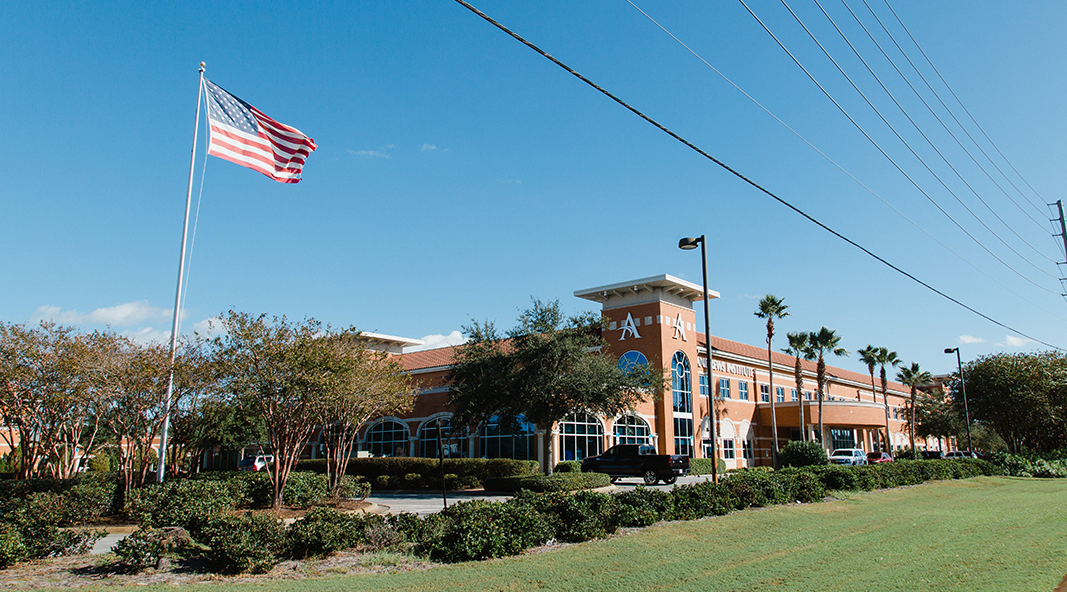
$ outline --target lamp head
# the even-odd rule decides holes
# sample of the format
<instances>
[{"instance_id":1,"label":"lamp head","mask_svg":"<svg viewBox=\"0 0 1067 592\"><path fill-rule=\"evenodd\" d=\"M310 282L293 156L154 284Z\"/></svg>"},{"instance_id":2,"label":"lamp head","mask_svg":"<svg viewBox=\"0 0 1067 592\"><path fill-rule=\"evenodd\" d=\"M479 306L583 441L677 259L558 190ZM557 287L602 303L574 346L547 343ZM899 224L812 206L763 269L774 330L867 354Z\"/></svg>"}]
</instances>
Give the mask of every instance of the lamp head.
<instances>
[{"instance_id":1,"label":"lamp head","mask_svg":"<svg viewBox=\"0 0 1067 592\"><path fill-rule=\"evenodd\" d=\"M703 237L687 237L679 240L679 248L683 250L691 250L696 248L703 241Z\"/></svg>"},{"instance_id":2,"label":"lamp head","mask_svg":"<svg viewBox=\"0 0 1067 592\"><path fill-rule=\"evenodd\" d=\"M945 354L950 354L958 352L958 348L945 348L944 351Z\"/></svg>"}]
</instances>

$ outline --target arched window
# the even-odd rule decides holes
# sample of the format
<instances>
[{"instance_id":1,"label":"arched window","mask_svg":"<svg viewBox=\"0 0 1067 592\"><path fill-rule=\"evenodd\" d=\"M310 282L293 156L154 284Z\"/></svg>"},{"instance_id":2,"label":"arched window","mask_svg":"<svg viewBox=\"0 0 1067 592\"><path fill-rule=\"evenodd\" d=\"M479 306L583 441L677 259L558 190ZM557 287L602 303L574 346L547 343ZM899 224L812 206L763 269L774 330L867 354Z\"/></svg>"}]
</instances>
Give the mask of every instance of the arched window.
<instances>
[{"instance_id":1,"label":"arched window","mask_svg":"<svg viewBox=\"0 0 1067 592\"><path fill-rule=\"evenodd\" d=\"M599 455L603 451L604 431L603 425L597 417L585 412L577 412L570 415L559 423L560 439L560 460L581 460L589 456Z\"/></svg>"},{"instance_id":2,"label":"arched window","mask_svg":"<svg viewBox=\"0 0 1067 592\"><path fill-rule=\"evenodd\" d=\"M507 425L502 429L499 423L499 418L495 416L481 426L479 436L479 450L482 458L501 458L525 460L536 460L537 456L536 445L535 425L520 415L517 419L517 426L510 426L518 429L510 429Z\"/></svg>"},{"instance_id":3,"label":"arched window","mask_svg":"<svg viewBox=\"0 0 1067 592\"><path fill-rule=\"evenodd\" d=\"M618 363L619 370L628 371L636 366L647 365L648 361L645 355L635 350L631 350L620 356Z\"/></svg>"},{"instance_id":4,"label":"arched window","mask_svg":"<svg viewBox=\"0 0 1067 592\"><path fill-rule=\"evenodd\" d=\"M672 377L672 386L673 408L675 412L686 413L692 413L691 400L691 377L689 360L683 352L677 350L672 359L671 369Z\"/></svg>"},{"instance_id":5,"label":"arched window","mask_svg":"<svg viewBox=\"0 0 1067 592\"><path fill-rule=\"evenodd\" d=\"M637 416L631 415L624 415L615 420L613 426L614 444L651 444L650 429L648 423L643 419Z\"/></svg>"},{"instance_id":6,"label":"arched window","mask_svg":"<svg viewBox=\"0 0 1067 592\"><path fill-rule=\"evenodd\" d=\"M366 449L371 455L380 457L407 456L410 432L405 424L391 420L385 420L371 427L368 431L366 437Z\"/></svg>"},{"instance_id":7,"label":"arched window","mask_svg":"<svg viewBox=\"0 0 1067 592\"><path fill-rule=\"evenodd\" d=\"M418 451L417 456L427 458L438 458L438 442L441 442L444 452L443 457L448 458L457 458L467 456L464 444L466 439L465 434L452 434L450 417L443 417L438 419L432 419L424 423L420 428L418 436Z\"/></svg>"}]
</instances>

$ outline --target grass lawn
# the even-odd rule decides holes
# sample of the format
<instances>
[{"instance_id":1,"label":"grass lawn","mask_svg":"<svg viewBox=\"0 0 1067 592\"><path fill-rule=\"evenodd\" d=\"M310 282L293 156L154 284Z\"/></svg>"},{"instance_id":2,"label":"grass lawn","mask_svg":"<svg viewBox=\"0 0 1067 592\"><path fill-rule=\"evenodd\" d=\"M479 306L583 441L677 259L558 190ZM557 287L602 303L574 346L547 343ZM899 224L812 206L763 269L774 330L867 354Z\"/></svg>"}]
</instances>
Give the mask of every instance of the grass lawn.
<instances>
[{"instance_id":1,"label":"grass lawn","mask_svg":"<svg viewBox=\"0 0 1067 592\"><path fill-rule=\"evenodd\" d=\"M570 546L556 551L494 561L451 565L418 572L256 584L253 589L317 591L388 590L440 592L444 590L565 590L805 591L929 591L952 590L1053 591L1067 572L1067 479L975 478L872 493L852 494L837 502L744 511L718 518L666 524L617 538ZM201 589L218 591L219 583Z\"/></svg>"}]
</instances>

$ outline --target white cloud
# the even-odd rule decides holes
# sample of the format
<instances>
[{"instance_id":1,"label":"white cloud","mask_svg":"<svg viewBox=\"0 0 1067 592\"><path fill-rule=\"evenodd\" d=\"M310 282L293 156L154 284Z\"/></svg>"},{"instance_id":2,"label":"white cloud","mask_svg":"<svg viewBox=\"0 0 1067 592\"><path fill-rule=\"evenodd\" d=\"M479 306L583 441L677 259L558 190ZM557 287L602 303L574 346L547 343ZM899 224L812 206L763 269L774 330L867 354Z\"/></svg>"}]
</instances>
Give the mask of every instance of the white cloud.
<instances>
[{"instance_id":1,"label":"white cloud","mask_svg":"<svg viewBox=\"0 0 1067 592\"><path fill-rule=\"evenodd\" d=\"M984 343L985 339L980 337L976 337L968 335L962 335L958 337L958 342L961 344L965 344Z\"/></svg>"},{"instance_id":2,"label":"white cloud","mask_svg":"<svg viewBox=\"0 0 1067 592\"><path fill-rule=\"evenodd\" d=\"M76 310L63 311L59 307L51 306L42 306L37 309L31 319L32 322L51 321L64 325L98 324L123 327L132 327L148 321L157 322L166 322L172 319L172 310L150 306L147 300L123 303L112 307L99 308L89 313L82 314Z\"/></svg>"},{"instance_id":3,"label":"white cloud","mask_svg":"<svg viewBox=\"0 0 1067 592\"><path fill-rule=\"evenodd\" d=\"M1005 335L1005 344L1010 347L1015 347L1019 348L1024 347L1032 343L1036 343L1033 340L1025 338L1018 337L1010 335Z\"/></svg>"},{"instance_id":4,"label":"white cloud","mask_svg":"<svg viewBox=\"0 0 1067 592\"><path fill-rule=\"evenodd\" d=\"M390 158L391 156L387 151L395 147L395 145L389 144L378 150L352 150L350 149L346 150L347 153L362 157L381 158Z\"/></svg>"},{"instance_id":5,"label":"white cloud","mask_svg":"<svg viewBox=\"0 0 1067 592\"><path fill-rule=\"evenodd\" d=\"M120 334L130 339L135 342L143 344L159 343L164 344L169 344L171 337L170 329L158 330L151 327L140 328L124 331Z\"/></svg>"},{"instance_id":6,"label":"white cloud","mask_svg":"<svg viewBox=\"0 0 1067 592\"><path fill-rule=\"evenodd\" d=\"M447 335L443 335L437 334L424 336L419 339L425 343L422 345L409 348L405 348L405 352L412 352L433 349L450 346L459 345L467 341L460 331L456 330Z\"/></svg>"},{"instance_id":7,"label":"white cloud","mask_svg":"<svg viewBox=\"0 0 1067 592\"><path fill-rule=\"evenodd\" d=\"M221 320L217 317L212 317L193 324L193 331L198 334L206 338L211 338L217 336L223 332L221 324Z\"/></svg>"},{"instance_id":8,"label":"white cloud","mask_svg":"<svg viewBox=\"0 0 1067 592\"><path fill-rule=\"evenodd\" d=\"M421 148L422 151L432 151L438 149L435 145L424 143Z\"/></svg>"}]
</instances>

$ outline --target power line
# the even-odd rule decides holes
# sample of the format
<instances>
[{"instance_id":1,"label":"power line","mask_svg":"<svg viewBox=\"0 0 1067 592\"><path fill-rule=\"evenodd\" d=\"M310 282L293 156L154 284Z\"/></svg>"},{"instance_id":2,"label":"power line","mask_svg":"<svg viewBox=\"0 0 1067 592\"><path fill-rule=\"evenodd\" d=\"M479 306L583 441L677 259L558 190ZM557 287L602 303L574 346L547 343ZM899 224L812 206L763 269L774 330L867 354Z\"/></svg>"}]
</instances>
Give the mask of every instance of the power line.
<instances>
[{"instance_id":1,"label":"power line","mask_svg":"<svg viewBox=\"0 0 1067 592\"><path fill-rule=\"evenodd\" d=\"M1001 157L1023 181L1042 201L1046 201L1030 184L1006 157L996 144L988 135L966 107L939 71L903 22L889 3L888 0L884 0L885 4L916 47L935 73L967 115ZM1031 204L1040 211L1040 207L1027 197Z\"/></svg>"},{"instance_id":2,"label":"power line","mask_svg":"<svg viewBox=\"0 0 1067 592\"><path fill-rule=\"evenodd\" d=\"M1024 280L1038 288L1054 294L1058 293L1035 282L1014 268L994 253L968 231L957 221L935 200L885 151L818 81L796 57L752 10L743 0L739 0L749 13L774 40L779 46L824 94L878 151L922 194L940 211L973 241L1001 264ZM911 151L911 148L855 85L846 74L846 78L874 111ZM825 50L831 62L837 65ZM843 72L838 65L839 71ZM803 23L797 18L798 22Z\"/></svg>"},{"instance_id":3,"label":"power line","mask_svg":"<svg viewBox=\"0 0 1067 592\"><path fill-rule=\"evenodd\" d=\"M1062 320L1067 319L1044 308L1013 290L980 267L961 255L894 206L807 139L709 62L631 0L626 0L629 4L730 85L835 167L925 235L976 271L1008 292L1045 313Z\"/></svg>"},{"instance_id":4,"label":"power line","mask_svg":"<svg viewBox=\"0 0 1067 592\"><path fill-rule=\"evenodd\" d=\"M1020 240L1038 254L1051 262L1055 262L1036 248L1010 226L984 199L949 160L922 129L889 89L851 41L833 19L818 0L814 0L816 5L871 75L895 105L934 151L967 188L994 216L997 220ZM1014 253L1040 271L1054 278L1058 277L1031 262L1006 242L960 200L960 198L950 191L955 198L991 233ZM857 22L886 59L895 67L882 48L854 13L851 14ZM899 68L896 73L900 74Z\"/></svg>"},{"instance_id":5,"label":"power line","mask_svg":"<svg viewBox=\"0 0 1067 592\"><path fill-rule=\"evenodd\" d=\"M933 292L982 318L1016 334L1051 348L1062 351L1063 349L1030 336L988 316L937 289L877 255L861 245L850 239L753 181L632 106L576 71L476 8L464 0L455 1L502 31L528 47L639 117L727 171L739 179L837 237L865 253L884 265Z\"/></svg>"},{"instance_id":6,"label":"power line","mask_svg":"<svg viewBox=\"0 0 1067 592\"><path fill-rule=\"evenodd\" d=\"M1020 196L1025 197L1022 192L1007 175L1003 172L963 125L907 54L867 1L863 0L864 4L893 44L945 110L984 157ZM1036 218L1012 197L993 177L987 170L960 141L906 77L876 41L875 43L886 57L931 113L967 154L972 160L986 175L1024 215L1028 216L1037 226L1042 227L1043 223ZM844 5L874 41L873 36L855 13L848 5L846 0L841 0ZM1044 215L1042 211L1033 204L1028 202L1038 213Z\"/></svg>"}]
</instances>

